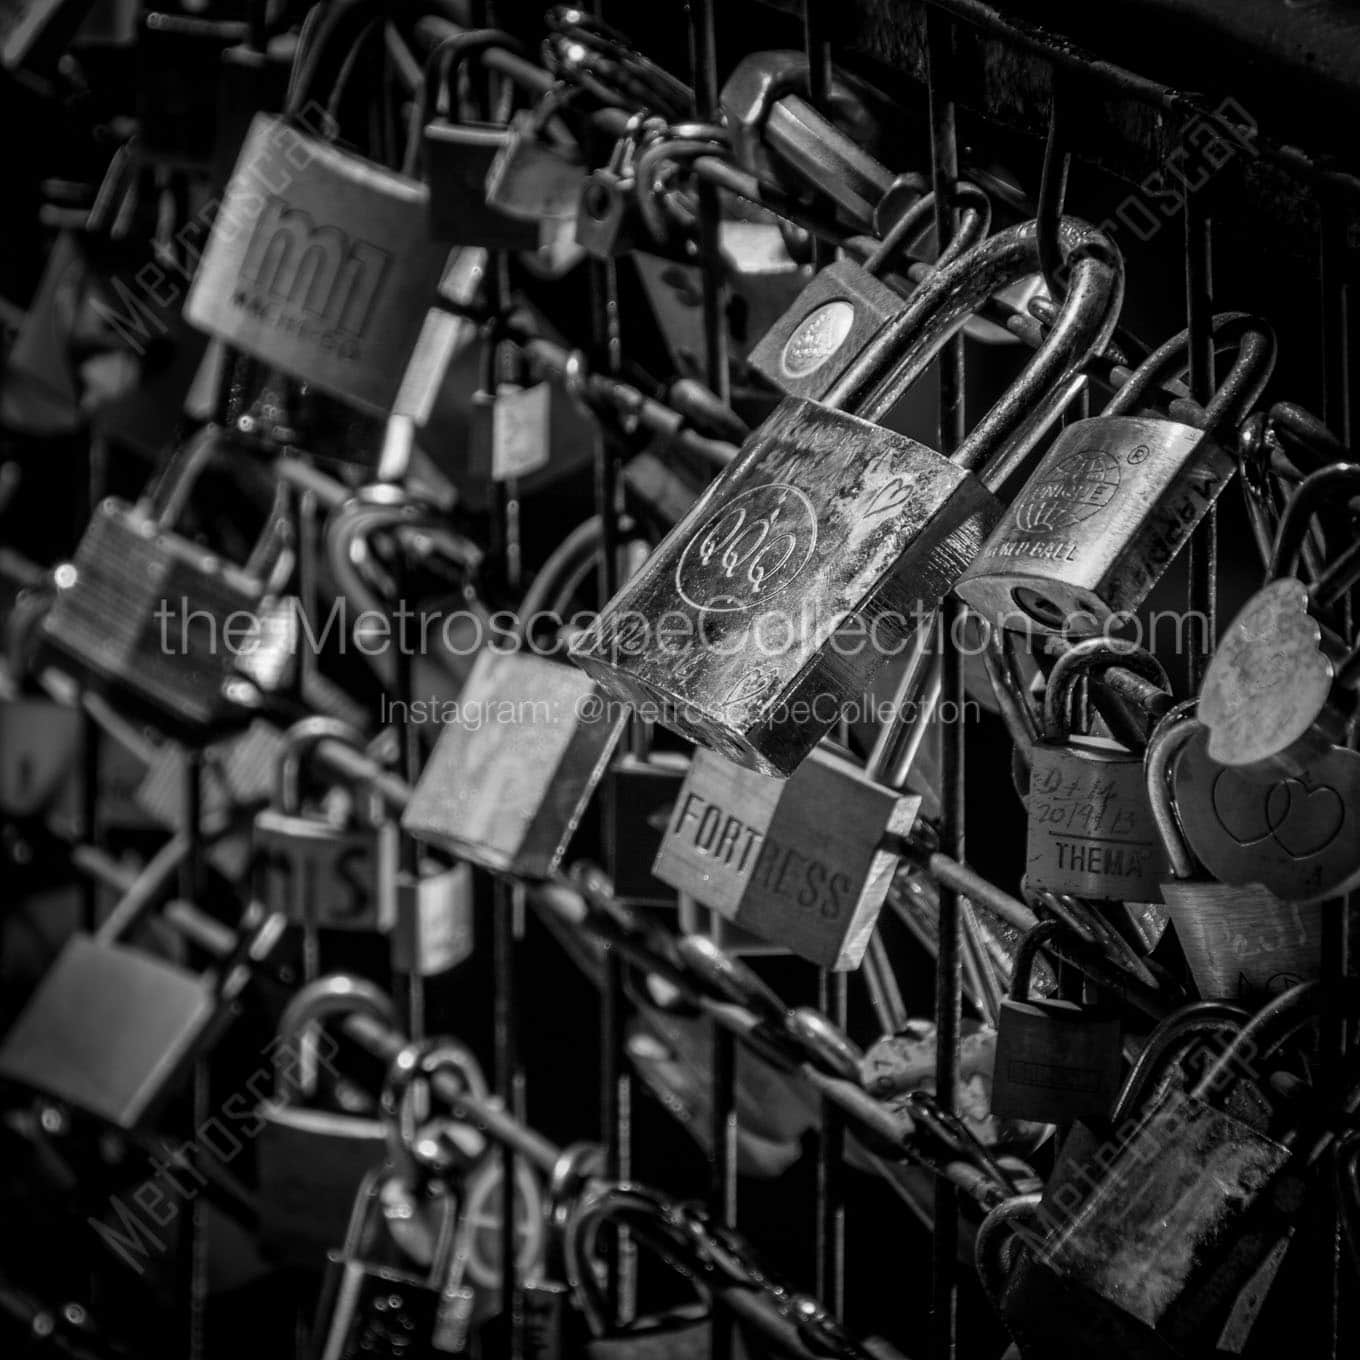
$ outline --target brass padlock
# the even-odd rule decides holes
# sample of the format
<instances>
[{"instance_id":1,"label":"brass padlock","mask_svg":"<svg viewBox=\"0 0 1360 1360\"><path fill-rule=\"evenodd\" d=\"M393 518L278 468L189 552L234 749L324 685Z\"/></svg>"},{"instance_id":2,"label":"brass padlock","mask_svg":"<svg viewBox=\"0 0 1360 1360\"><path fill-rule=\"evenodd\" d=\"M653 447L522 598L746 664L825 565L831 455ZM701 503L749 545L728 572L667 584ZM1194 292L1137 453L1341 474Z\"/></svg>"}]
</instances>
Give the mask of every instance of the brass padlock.
<instances>
[{"instance_id":1,"label":"brass padlock","mask_svg":"<svg viewBox=\"0 0 1360 1360\"><path fill-rule=\"evenodd\" d=\"M1360 649L1353 648L1329 625L1328 614L1357 577L1356 562L1346 553L1309 588L1294 575L1310 520L1329 506L1343 506L1360 491L1360 463L1337 463L1308 475L1294 492L1281 520L1265 587L1251 597L1226 630L1205 673L1200 696L1200 717L1209 729L1209 755L1219 763L1266 782L1307 773L1310 762L1345 742L1347 729L1356 712L1355 690L1360 686Z\"/></svg>"},{"instance_id":2,"label":"brass padlock","mask_svg":"<svg viewBox=\"0 0 1360 1360\"><path fill-rule=\"evenodd\" d=\"M992 1112L997 1116L1064 1125L1078 1118L1106 1116L1119 1088L1122 1059L1120 1022L1118 1016L1057 998L1032 999L1029 993L1036 950L1064 929L1058 922L1043 922L1028 933L1017 952L1010 993L1000 1007L992 1088Z\"/></svg>"},{"instance_id":3,"label":"brass padlock","mask_svg":"<svg viewBox=\"0 0 1360 1360\"><path fill-rule=\"evenodd\" d=\"M897 843L913 825L921 799L878 785L848 758L819 749L785 782L743 768L707 750L698 750L678 797L653 870L658 877L750 933L785 947L825 968L844 970L859 966L897 863Z\"/></svg>"},{"instance_id":4,"label":"brass padlock","mask_svg":"<svg viewBox=\"0 0 1360 1360\"><path fill-rule=\"evenodd\" d=\"M1075 646L1055 662L1045 691L1043 739L1033 746L1027 799L1028 827L1026 878L1033 889L1103 901L1158 902L1166 865L1148 801L1142 756L1106 737L1071 734L1069 721L1074 687L1082 677L1103 666L1124 666L1169 689L1164 668L1146 651L1111 641L1093 638Z\"/></svg>"},{"instance_id":5,"label":"brass padlock","mask_svg":"<svg viewBox=\"0 0 1360 1360\"><path fill-rule=\"evenodd\" d=\"M868 421L884 415L973 308L1005 282L1033 271L1038 257L1037 230L1031 223L998 234L932 276L820 405L788 397L572 648L572 658L615 695L652 710L663 724L745 766L788 775L837 721L843 697L868 689L888 652L899 651L949 591L1001 511L995 492L1071 394L1071 381L1084 357L1101 349L1113 327L1122 295L1122 264L1103 236L1068 218L1060 235L1075 278L1061 320L1022 374L950 459Z\"/></svg>"},{"instance_id":6,"label":"brass padlock","mask_svg":"<svg viewBox=\"0 0 1360 1360\"><path fill-rule=\"evenodd\" d=\"M336 1045L318 1029L323 1021L360 1013L394 1029L400 1023L392 1000L371 982L345 974L331 974L306 984L291 999L280 1018L272 1048L276 1075L274 1096L259 1106L258 1162L261 1245L278 1263L319 1270L324 1266L327 1252L342 1243L357 1189L366 1175L383 1162L387 1152L387 1134L383 1120L314 1108L320 1067L328 1064Z\"/></svg>"},{"instance_id":7,"label":"brass padlock","mask_svg":"<svg viewBox=\"0 0 1360 1360\"><path fill-rule=\"evenodd\" d=\"M189 323L328 395L368 413L382 416L391 410L445 263L447 249L428 237L428 191L424 185L334 145L334 123L315 101L310 87L326 51L306 45L284 116L259 114L251 124L185 305ZM359 43L381 38L381 24L362 32ZM340 24L317 30L332 40Z\"/></svg>"},{"instance_id":8,"label":"brass padlock","mask_svg":"<svg viewBox=\"0 0 1360 1360\"><path fill-rule=\"evenodd\" d=\"M419 122L423 132L423 153L429 186L429 225L432 238L454 244L515 251L537 249L541 240L539 222L508 214L488 201L486 187L488 172L511 136L507 123L514 89L506 79L496 120L472 123L458 118L458 75L468 62L494 48L521 55L522 46L512 35L495 29L472 29L442 41L427 58ZM448 105L448 118L435 119L436 102L442 90Z\"/></svg>"},{"instance_id":9,"label":"brass padlock","mask_svg":"<svg viewBox=\"0 0 1360 1360\"><path fill-rule=\"evenodd\" d=\"M1184 704L1169 712L1150 737L1146 759L1149 798L1173 877L1162 885L1162 897L1200 994L1209 999L1278 992L1304 979L1315 979L1321 975L1324 905L1282 901L1259 883L1228 885L1203 877L1180 831L1172 785L1172 768L1177 756L1203 729L1192 713L1193 704Z\"/></svg>"},{"instance_id":10,"label":"brass padlock","mask_svg":"<svg viewBox=\"0 0 1360 1360\"><path fill-rule=\"evenodd\" d=\"M72 563L57 569L58 597L43 625L46 641L85 676L148 715L172 735L201 739L205 731L249 723L252 687L239 672L238 658L253 648L278 645L262 635L262 623L278 568L287 565L286 534L281 520L271 517L246 564L231 563L182 536L175 528L194 485L209 463L230 451L215 428L208 427L180 452L153 494L134 506L109 498L99 504Z\"/></svg>"},{"instance_id":11,"label":"brass padlock","mask_svg":"<svg viewBox=\"0 0 1360 1360\"><path fill-rule=\"evenodd\" d=\"M1007 629L1085 636L1101 632L1109 620L1140 605L1234 474L1235 455L1217 442L1218 431L1233 430L1258 398L1273 369L1274 340L1267 326L1253 318L1234 312L1214 318L1215 343L1237 347L1233 367L1197 424L1138 415L1156 384L1188 367L1189 332L1183 332L1152 353L1115 395L1100 417L1072 422L1061 431L959 582L959 596L995 625Z\"/></svg>"},{"instance_id":12,"label":"brass padlock","mask_svg":"<svg viewBox=\"0 0 1360 1360\"><path fill-rule=\"evenodd\" d=\"M378 883L382 836L395 834L395 825L369 815L367 826L353 826L324 815L303 813L302 775L310 754L324 740L338 741L362 752L364 745L362 735L342 720L314 717L296 722L284 735L276 763L272 803L255 817L253 832L254 864L258 896L269 908L303 929L377 930L380 919ZM355 790L360 802L366 798L365 791Z\"/></svg>"},{"instance_id":13,"label":"brass padlock","mask_svg":"<svg viewBox=\"0 0 1360 1360\"><path fill-rule=\"evenodd\" d=\"M255 953L270 939L275 925L253 906L244 914L235 951L214 968L200 975L124 942L124 937L144 919L155 900L146 896L133 911L114 909L96 934L71 936L0 1045L0 1075L129 1132L146 1128L188 1075L196 1059L211 1047L235 1016L238 999L250 980Z\"/></svg>"},{"instance_id":14,"label":"brass padlock","mask_svg":"<svg viewBox=\"0 0 1360 1360\"><path fill-rule=\"evenodd\" d=\"M569 667L526 652L482 651L402 816L402 828L411 835L492 872L528 879L547 879L557 867L628 718L621 706L610 703L587 677Z\"/></svg>"}]
</instances>

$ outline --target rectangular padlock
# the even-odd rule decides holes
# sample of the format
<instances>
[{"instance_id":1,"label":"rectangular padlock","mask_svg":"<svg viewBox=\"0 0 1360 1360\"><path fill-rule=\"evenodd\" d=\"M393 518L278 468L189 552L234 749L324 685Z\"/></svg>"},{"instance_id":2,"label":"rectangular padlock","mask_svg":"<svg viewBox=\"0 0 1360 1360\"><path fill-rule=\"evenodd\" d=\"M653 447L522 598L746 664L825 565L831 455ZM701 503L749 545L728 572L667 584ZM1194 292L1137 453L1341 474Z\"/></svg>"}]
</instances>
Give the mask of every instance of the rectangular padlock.
<instances>
[{"instance_id":1,"label":"rectangular padlock","mask_svg":"<svg viewBox=\"0 0 1360 1360\"><path fill-rule=\"evenodd\" d=\"M475 948L474 882L470 866L463 862L442 870L432 863L426 863L418 873L399 872L392 901L393 916L389 931L392 967L397 973L431 976L446 972L472 956Z\"/></svg>"},{"instance_id":2,"label":"rectangular padlock","mask_svg":"<svg viewBox=\"0 0 1360 1360\"><path fill-rule=\"evenodd\" d=\"M819 748L787 782L761 775L705 750L697 750L654 867L655 875L747 931L787 948L824 968L847 970L860 964L898 860L897 840L909 833L921 800L875 784L850 760Z\"/></svg>"},{"instance_id":3,"label":"rectangular padlock","mask_svg":"<svg viewBox=\"0 0 1360 1360\"><path fill-rule=\"evenodd\" d=\"M560 663L522 652L505 654L484 649L476 661L451 721L446 725L403 814L402 826L410 835L494 872L530 879L548 878L557 868L628 718L622 709L609 703L586 676Z\"/></svg>"},{"instance_id":4,"label":"rectangular padlock","mask_svg":"<svg viewBox=\"0 0 1360 1360\"><path fill-rule=\"evenodd\" d=\"M294 815L267 808L256 817L253 830L255 878L260 899L295 923L313 928L351 930L376 930L379 921L376 840L380 832L370 828L346 829L312 816Z\"/></svg>"},{"instance_id":5,"label":"rectangular padlock","mask_svg":"<svg viewBox=\"0 0 1360 1360\"><path fill-rule=\"evenodd\" d=\"M550 458L554 389L550 383L542 381L526 386L510 383L500 383L494 396L480 391L474 398L473 435L469 452L468 477L473 480L497 482L518 481L546 467Z\"/></svg>"}]
</instances>

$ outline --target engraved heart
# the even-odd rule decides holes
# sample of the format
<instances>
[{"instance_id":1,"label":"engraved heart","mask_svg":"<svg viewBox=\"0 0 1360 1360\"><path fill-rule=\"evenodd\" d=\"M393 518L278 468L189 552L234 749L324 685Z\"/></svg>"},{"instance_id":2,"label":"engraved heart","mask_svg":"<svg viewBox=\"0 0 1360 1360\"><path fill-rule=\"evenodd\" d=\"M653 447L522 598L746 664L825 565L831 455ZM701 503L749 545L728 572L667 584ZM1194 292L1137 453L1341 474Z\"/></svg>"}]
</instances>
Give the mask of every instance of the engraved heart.
<instances>
[{"instance_id":1,"label":"engraved heart","mask_svg":"<svg viewBox=\"0 0 1360 1360\"><path fill-rule=\"evenodd\" d=\"M1325 784L1310 788L1302 780L1290 778L1272 787L1268 801L1268 813L1274 827L1274 838L1289 854L1299 859L1309 858L1322 852L1338 837L1346 821L1346 808L1340 793L1334 788ZM1285 800L1283 815L1276 819L1278 795Z\"/></svg>"},{"instance_id":2,"label":"engraved heart","mask_svg":"<svg viewBox=\"0 0 1360 1360\"><path fill-rule=\"evenodd\" d=\"M866 518L885 513L898 507L906 500L911 488L910 483L904 477L896 476L879 488L867 504L862 513Z\"/></svg>"},{"instance_id":3,"label":"engraved heart","mask_svg":"<svg viewBox=\"0 0 1360 1360\"><path fill-rule=\"evenodd\" d=\"M1255 845L1270 836L1274 823L1268 815L1267 806L1268 799L1261 796L1266 792L1261 786L1250 783L1229 769L1222 769L1213 780L1212 799L1214 813L1226 833L1240 846Z\"/></svg>"}]
</instances>

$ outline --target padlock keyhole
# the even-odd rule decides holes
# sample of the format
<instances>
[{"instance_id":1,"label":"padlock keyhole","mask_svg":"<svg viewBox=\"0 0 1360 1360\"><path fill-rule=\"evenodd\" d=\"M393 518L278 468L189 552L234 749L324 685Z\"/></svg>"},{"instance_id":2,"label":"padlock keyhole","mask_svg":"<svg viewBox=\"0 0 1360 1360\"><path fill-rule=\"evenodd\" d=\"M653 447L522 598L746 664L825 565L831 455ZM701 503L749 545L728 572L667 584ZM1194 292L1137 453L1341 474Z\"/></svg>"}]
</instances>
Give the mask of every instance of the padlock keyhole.
<instances>
[{"instance_id":1,"label":"padlock keyhole","mask_svg":"<svg viewBox=\"0 0 1360 1360\"><path fill-rule=\"evenodd\" d=\"M1027 587L1017 587L1012 591L1015 604L1029 616L1044 626L1057 629L1062 627L1065 621L1064 611L1054 602L1037 591Z\"/></svg>"}]
</instances>

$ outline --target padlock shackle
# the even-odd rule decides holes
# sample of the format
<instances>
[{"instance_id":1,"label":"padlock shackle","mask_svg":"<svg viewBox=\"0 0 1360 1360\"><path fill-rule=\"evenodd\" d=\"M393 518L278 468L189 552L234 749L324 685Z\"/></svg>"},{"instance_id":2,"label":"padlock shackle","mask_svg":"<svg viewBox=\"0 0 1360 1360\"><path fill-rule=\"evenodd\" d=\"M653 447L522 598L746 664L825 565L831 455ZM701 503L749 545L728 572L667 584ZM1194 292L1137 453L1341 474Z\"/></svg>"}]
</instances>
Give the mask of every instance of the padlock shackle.
<instances>
[{"instance_id":1,"label":"padlock shackle","mask_svg":"<svg viewBox=\"0 0 1360 1360\"><path fill-rule=\"evenodd\" d=\"M416 1101L421 1085L440 1075L458 1078L467 1096L484 1103L489 1097L489 1086L470 1048L458 1041L444 1036L413 1041L402 1048L392 1060L385 1077L380 1100L380 1108L390 1136L401 1150L422 1173L433 1176L445 1175L450 1168L449 1158L424 1154L417 1147L420 1131Z\"/></svg>"},{"instance_id":2,"label":"padlock shackle","mask_svg":"<svg viewBox=\"0 0 1360 1360\"><path fill-rule=\"evenodd\" d=\"M1280 518L1267 575L1267 582L1278 580L1296 573L1306 534L1314 518L1325 510L1334 509L1360 495L1360 462L1341 462L1324 467L1307 475L1299 484L1290 497Z\"/></svg>"},{"instance_id":3,"label":"padlock shackle","mask_svg":"<svg viewBox=\"0 0 1360 1360\"><path fill-rule=\"evenodd\" d=\"M1104 234L1076 218L1064 217L1058 231L1069 278L1068 294L1051 329L1022 371L950 457L955 464L980 476L989 489L996 489L1016 469L1085 380L1080 371L1090 356L1104 349L1117 322L1123 294L1123 263L1118 251ZM849 410L869 421L881 419L925 372L946 343L993 294L1035 273L1039 267L1036 223L1031 221L995 234L928 277L841 376L822 400L829 408Z\"/></svg>"},{"instance_id":4,"label":"padlock shackle","mask_svg":"<svg viewBox=\"0 0 1360 1360\"><path fill-rule=\"evenodd\" d=\"M295 993L280 1016L274 1043L277 1098L284 1099L287 1094L281 1054L287 1049L296 1049L308 1026L333 1018L361 1015L392 1029L398 1029L400 1023L395 1002L373 982L350 974L338 973L324 976L305 985ZM315 1085L306 1085L297 1093L305 1098L314 1092Z\"/></svg>"},{"instance_id":5,"label":"padlock shackle","mask_svg":"<svg viewBox=\"0 0 1360 1360\"><path fill-rule=\"evenodd\" d=\"M1013 960L1011 981L1008 990L1008 999L1017 1002L1027 1002L1030 998L1033 970L1039 951L1056 938L1067 932L1066 926L1060 920L1044 920L1025 933L1020 942Z\"/></svg>"},{"instance_id":6,"label":"padlock shackle","mask_svg":"<svg viewBox=\"0 0 1360 1360\"><path fill-rule=\"evenodd\" d=\"M1171 709L1157 725L1149 737L1144 758L1148 794L1151 813L1170 866L1173 878L1180 880L1193 879L1202 871L1190 849L1180 826L1175 807L1171 776L1174 763L1185 745L1205 727L1196 715L1197 700L1188 700Z\"/></svg>"},{"instance_id":7,"label":"padlock shackle","mask_svg":"<svg viewBox=\"0 0 1360 1360\"><path fill-rule=\"evenodd\" d=\"M933 229L935 222L935 194L930 191L918 199L897 217L883 236L872 243L863 263L865 270L876 276L892 271L898 264L909 265L913 261L900 259L920 236ZM934 261L934 268L943 268L982 241L990 231L992 214L991 201L982 189L966 180L958 180L952 187L951 206L958 214L957 225L945 248ZM852 238L848 245L854 245L863 238Z\"/></svg>"},{"instance_id":8,"label":"padlock shackle","mask_svg":"<svg viewBox=\"0 0 1360 1360\"><path fill-rule=\"evenodd\" d=\"M382 33L383 9L373 0L334 0L329 6L318 5L310 10L302 26L283 107L283 116L291 123L298 124L324 64L338 49L336 43L348 42L327 98L329 106L333 106L336 96L342 93L357 55L373 38L375 31ZM320 130L302 125L315 136Z\"/></svg>"},{"instance_id":9,"label":"padlock shackle","mask_svg":"<svg viewBox=\"0 0 1360 1360\"><path fill-rule=\"evenodd\" d=\"M1228 312L1212 317L1210 335L1215 354L1236 351L1232 366L1195 423L1209 438L1240 425L1261 395L1273 371L1276 346L1273 332L1265 321L1248 313ZM1190 367L1190 332L1188 328L1177 333L1146 357L1116 392L1101 415L1108 417L1131 415L1154 398L1157 389L1187 375Z\"/></svg>"},{"instance_id":10,"label":"padlock shackle","mask_svg":"<svg viewBox=\"0 0 1360 1360\"><path fill-rule=\"evenodd\" d=\"M1006 1286L1011 1274L1003 1255L1007 1247L1030 1236L1036 1245L1045 1237L1041 1215L1042 1195L1036 1192L1010 1197L987 1212L976 1232L974 1248L974 1264L985 1295L994 1309L1000 1312Z\"/></svg>"},{"instance_id":11,"label":"padlock shackle","mask_svg":"<svg viewBox=\"0 0 1360 1360\"><path fill-rule=\"evenodd\" d=\"M1044 695L1043 732L1046 741L1060 742L1072 735L1070 719L1075 688L1079 680L1103 669L1117 666L1129 670L1169 692L1171 688L1169 676L1160 661L1145 649L1115 638L1096 637L1087 639L1073 645L1056 660L1048 677Z\"/></svg>"},{"instance_id":12,"label":"padlock shackle","mask_svg":"<svg viewBox=\"0 0 1360 1360\"><path fill-rule=\"evenodd\" d=\"M338 742L362 754L366 750L363 735L353 724L339 718L314 714L295 723L284 732L276 762L273 801L278 811L290 816L300 815L302 804L302 776L308 762L320 744L326 741Z\"/></svg>"}]
</instances>

